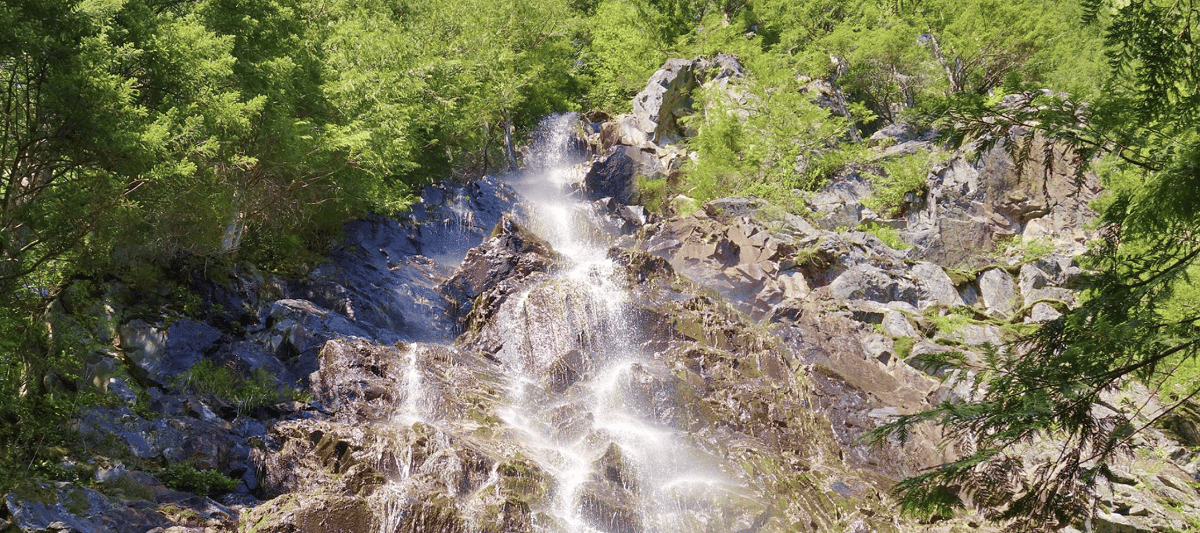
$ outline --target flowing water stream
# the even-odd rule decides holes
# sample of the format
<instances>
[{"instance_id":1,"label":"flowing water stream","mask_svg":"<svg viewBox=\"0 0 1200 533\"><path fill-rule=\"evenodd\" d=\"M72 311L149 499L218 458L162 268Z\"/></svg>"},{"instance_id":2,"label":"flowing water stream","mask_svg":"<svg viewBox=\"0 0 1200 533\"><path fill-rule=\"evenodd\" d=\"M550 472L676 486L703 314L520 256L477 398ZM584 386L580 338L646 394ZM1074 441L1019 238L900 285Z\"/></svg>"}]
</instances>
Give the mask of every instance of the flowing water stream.
<instances>
[{"instance_id":1,"label":"flowing water stream","mask_svg":"<svg viewBox=\"0 0 1200 533\"><path fill-rule=\"evenodd\" d=\"M597 229L592 205L573 199L572 189L583 177L567 146L571 128L577 123L574 115L547 118L526 173L509 181L527 201L522 224L548 241L565 258L554 275L526 290L501 319L518 338L509 339L498 354L509 380L508 407L502 416L509 425L520 430L531 454L555 478L555 504L537 529L611 533L695 531L688 508L729 484L713 459L689 447L678 430L661 423L655 415L674 399L642 378L655 366L652 356L631 342L633 326L627 313L631 296L618 266L607 256L613 237ZM533 314L554 313L552 320L527 320ZM531 330L525 324L547 324ZM543 377L551 374L550 386Z\"/></svg>"},{"instance_id":2,"label":"flowing water stream","mask_svg":"<svg viewBox=\"0 0 1200 533\"><path fill-rule=\"evenodd\" d=\"M548 117L526 159L527 170L506 180L524 199L515 211L520 224L545 240L561 256L554 271L530 277L524 290L509 297L492 320L502 332L503 346L495 356L501 367L499 415L517 448L512 453L534 463L549 479L545 502L531 511L533 531L563 533L722 533L738 529L724 522L722 507L745 496L745 491L724 472L720 461L689 444L687 434L670 424L677 401L667 378L673 369L637 343L630 311L635 303L623 268L608 256L618 236L605 232L593 205L577 199L584 168L578 164L583 157L569 147L576 115ZM415 433L420 425L440 425L429 398L433 385L426 383L420 345L405 346L394 423ZM391 532L404 520L406 484L413 473L401 464L398 478L378 493L381 531Z\"/></svg>"}]
</instances>

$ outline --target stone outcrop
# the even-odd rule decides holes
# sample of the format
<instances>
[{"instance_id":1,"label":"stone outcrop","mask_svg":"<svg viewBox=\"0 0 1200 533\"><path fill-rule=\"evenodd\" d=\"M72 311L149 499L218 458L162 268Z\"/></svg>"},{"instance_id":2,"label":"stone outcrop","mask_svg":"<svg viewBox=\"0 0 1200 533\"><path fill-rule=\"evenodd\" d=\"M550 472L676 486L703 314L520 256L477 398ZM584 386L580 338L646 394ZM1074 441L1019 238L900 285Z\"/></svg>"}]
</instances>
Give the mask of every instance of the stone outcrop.
<instances>
[{"instance_id":1,"label":"stone outcrop","mask_svg":"<svg viewBox=\"0 0 1200 533\"><path fill-rule=\"evenodd\" d=\"M611 198L625 205L640 203L637 178L668 179L679 172L686 158L686 151L677 145L695 133L682 125L679 120L693 113L693 92L701 87L717 88L731 92L730 81L745 76L737 57L718 53L713 58L675 59L667 61L651 78L644 89L635 96L632 114L618 116L599 125L599 132L590 136L588 141L599 155L591 164L581 185L591 199Z\"/></svg>"},{"instance_id":2,"label":"stone outcrop","mask_svg":"<svg viewBox=\"0 0 1200 533\"><path fill-rule=\"evenodd\" d=\"M633 101L633 116L636 120L636 127L643 132L648 140L658 145L668 145L679 141L688 135L683 126L679 124L679 119L692 113L692 91L702 85L713 83L720 84L731 78L743 77L744 73L738 60L733 56L719 54L712 58L699 58L691 60L679 59L668 60L659 70L652 75L646 87L636 95Z\"/></svg>"},{"instance_id":3,"label":"stone outcrop","mask_svg":"<svg viewBox=\"0 0 1200 533\"><path fill-rule=\"evenodd\" d=\"M471 250L460 267L441 287L442 293L450 303L450 315L461 322L484 322L492 308L490 304L499 303L520 289L520 282L528 276L548 270L553 263L556 254L544 240L520 226L511 218L505 218L497 226L492 236L481 246ZM478 309L481 299L490 306Z\"/></svg>"},{"instance_id":4,"label":"stone outcrop","mask_svg":"<svg viewBox=\"0 0 1200 533\"><path fill-rule=\"evenodd\" d=\"M968 148L930 175L924 209L911 211L906 217L916 249L922 258L942 264L953 265L971 259L971 250L993 250L997 241L1014 237L1030 240L1044 239L1060 244L1063 254L1070 256L1083 250L1083 242L1092 236L1087 225L1095 216L1087 204L1100 192L1098 177L1090 171L1078 176L1067 152L1063 147L1048 145L1045 139L1035 135L1027 153L1049 155L1043 158L1035 155L1026 161L1019 161L1009 152L1011 148L999 143L976 156ZM1013 138L1012 143L1023 142Z\"/></svg>"}]
</instances>

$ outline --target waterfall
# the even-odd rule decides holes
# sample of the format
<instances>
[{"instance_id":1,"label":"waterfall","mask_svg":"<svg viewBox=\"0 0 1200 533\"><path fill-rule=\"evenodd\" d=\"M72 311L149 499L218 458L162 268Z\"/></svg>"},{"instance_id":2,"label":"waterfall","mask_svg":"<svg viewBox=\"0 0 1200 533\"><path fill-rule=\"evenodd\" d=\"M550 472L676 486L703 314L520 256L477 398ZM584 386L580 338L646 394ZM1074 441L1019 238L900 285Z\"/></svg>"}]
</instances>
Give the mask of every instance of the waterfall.
<instances>
[{"instance_id":1,"label":"waterfall","mask_svg":"<svg viewBox=\"0 0 1200 533\"><path fill-rule=\"evenodd\" d=\"M608 233L596 206L580 199L585 167L573 129L578 127L575 114L547 118L526 157L526 170L505 179L523 201L512 213L518 224L544 240L558 255L552 271L531 273L514 292L495 305L485 327L490 338L500 338L485 380L471 390L486 390L490 418L477 423L464 413L472 407L454 394L468 389L453 385L455 349L451 346L426 343L398 344L392 425L396 447L389 482L371 497L380 531L393 530L422 513L422 500L410 495L435 493L461 502L470 531L485 529L506 502L494 500L515 490L524 496L526 528L545 533L732 533L746 528L746 509L763 509L750 490L734 479L744 475L694 444L684 429L675 388L678 367L664 355L648 351L639 344L640 329L635 319L638 303L626 269L609 255L620 236ZM477 469L487 461L453 452L452 440L469 448L496 450L485 476ZM453 213L457 195L442 193L438 213ZM521 472L528 472L526 489L512 488ZM449 226L442 215L432 218L438 231Z\"/></svg>"},{"instance_id":2,"label":"waterfall","mask_svg":"<svg viewBox=\"0 0 1200 533\"><path fill-rule=\"evenodd\" d=\"M418 350L410 345L404 347L405 364L403 370L401 382L402 388L400 397L402 398L398 422L409 424L424 420L424 413L425 407L424 402L425 392L423 388L421 372L418 359Z\"/></svg>"},{"instance_id":3,"label":"waterfall","mask_svg":"<svg viewBox=\"0 0 1200 533\"><path fill-rule=\"evenodd\" d=\"M652 355L631 342L633 328L627 313L631 296L620 267L607 256L612 237L597 229L592 220L592 207L569 194L583 176L567 145L577 117L566 115L547 118L528 157L526 172L509 180L528 202L521 222L551 244L565 259L550 278L535 284L504 307L498 322L508 325L507 340L498 355L508 379L508 409L501 415L507 424L520 431L531 456L555 478L554 507L546 510L550 523L537 524L538 530L617 533L697 531L692 508L715 505L714 494L735 489L714 458L688 446L681 431L660 421L657 413L671 409L672 394L655 390L646 377L659 370Z\"/></svg>"}]
</instances>

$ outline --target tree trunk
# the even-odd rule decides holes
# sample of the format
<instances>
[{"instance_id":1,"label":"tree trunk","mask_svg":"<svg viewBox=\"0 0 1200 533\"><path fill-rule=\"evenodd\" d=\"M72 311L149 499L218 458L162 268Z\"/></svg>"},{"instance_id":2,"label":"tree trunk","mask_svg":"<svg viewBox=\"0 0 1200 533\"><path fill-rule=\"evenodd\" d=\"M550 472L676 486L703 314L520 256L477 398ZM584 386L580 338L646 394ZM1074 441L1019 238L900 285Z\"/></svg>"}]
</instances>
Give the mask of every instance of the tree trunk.
<instances>
[{"instance_id":1,"label":"tree trunk","mask_svg":"<svg viewBox=\"0 0 1200 533\"><path fill-rule=\"evenodd\" d=\"M943 54L935 35L931 32L927 34L931 49L935 57L944 70L949 81L952 93L957 93L963 91L963 81L961 78L961 62L956 60L953 67Z\"/></svg>"},{"instance_id":2,"label":"tree trunk","mask_svg":"<svg viewBox=\"0 0 1200 533\"><path fill-rule=\"evenodd\" d=\"M513 125L510 117L506 113L503 124L503 130L505 146L505 151L508 171L513 171L517 169L517 165L516 154L513 145L512 135L513 131Z\"/></svg>"}]
</instances>

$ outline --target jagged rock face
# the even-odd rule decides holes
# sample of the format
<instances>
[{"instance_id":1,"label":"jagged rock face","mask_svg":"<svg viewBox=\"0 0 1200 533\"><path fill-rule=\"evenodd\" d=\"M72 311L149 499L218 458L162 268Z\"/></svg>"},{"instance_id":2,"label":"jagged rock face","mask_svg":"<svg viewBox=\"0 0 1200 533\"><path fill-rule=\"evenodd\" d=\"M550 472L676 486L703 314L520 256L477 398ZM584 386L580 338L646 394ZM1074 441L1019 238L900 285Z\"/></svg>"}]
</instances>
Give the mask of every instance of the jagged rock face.
<instances>
[{"instance_id":1,"label":"jagged rock face","mask_svg":"<svg viewBox=\"0 0 1200 533\"><path fill-rule=\"evenodd\" d=\"M902 235L915 246L906 253L908 257L951 267L977 268L993 260L988 254L996 252L997 243L1018 237L1028 242L1044 241L1056 245L1059 257L1070 257L1085 250L1084 243L1095 235L1088 224L1096 217L1088 204L1100 194L1099 178L1092 172L1077 173L1078 166L1063 147L1049 144L1039 135L1029 141L1027 158L1018 157L1019 150L1000 142L980 153L984 143L976 143L958 150L948 161L932 170L922 191L913 191L906 196L897 219L891 219L864 206L862 201L872 194L871 183L856 170L831 181L806 200L815 215L815 224L823 229L856 228L865 223L885 223L901 229ZM877 140L892 139L899 143L883 149L875 157L879 160L915 153L927 153L937 148L925 138L913 139L913 133L903 126L877 132ZM1014 139L1012 143L1026 142Z\"/></svg>"},{"instance_id":2,"label":"jagged rock face","mask_svg":"<svg viewBox=\"0 0 1200 533\"><path fill-rule=\"evenodd\" d=\"M1018 161L1001 142L976 157L967 149L930 175L924 209L912 211L906 217L918 257L943 265L956 265L971 260L976 253L993 249L995 241L1016 236L1031 239L1050 239L1066 245L1065 255L1082 252L1082 244L1091 237L1087 224L1096 216L1087 205L1100 193L1099 178L1089 171L1078 177L1077 165L1063 148L1050 145L1041 136L1035 136L1027 153L1033 154L1027 161Z\"/></svg>"},{"instance_id":3,"label":"jagged rock face","mask_svg":"<svg viewBox=\"0 0 1200 533\"><path fill-rule=\"evenodd\" d=\"M687 135L677 120L691 113L691 92L701 84L743 76L742 68L735 57L719 53L713 59L699 58L693 60L677 59L668 60L659 71L652 75L646 87L634 98L633 111L637 127L654 143L663 146L677 142Z\"/></svg>"},{"instance_id":4,"label":"jagged rock face","mask_svg":"<svg viewBox=\"0 0 1200 533\"><path fill-rule=\"evenodd\" d=\"M468 184L437 184L428 186L403 222L377 217L365 218L347 223L345 240L334 253L330 263L315 270L305 283L284 283L281 291L284 297L306 300L344 316L382 342L405 340L449 340L455 333L443 318L443 305L436 287L470 249L484 239L505 213L510 211L516 198L515 192L496 178L485 177Z\"/></svg>"},{"instance_id":5,"label":"jagged rock face","mask_svg":"<svg viewBox=\"0 0 1200 533\"><path fill-rule=\"evenodd\" d=\"M478 302L493 303L502 302L520 289L520 282L530 275L547 271L554 262L555 254L544 240L520 226L511 218L504 218L497 226L492 236L481 246L471 250L457 271L440 288L443 295L449 300L451 316L461 322L484 323L495 309L490 306L479 308Z\"/></svg>"}]
</instances>

